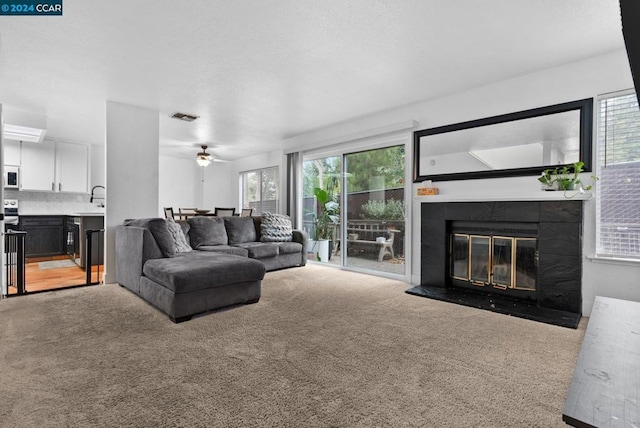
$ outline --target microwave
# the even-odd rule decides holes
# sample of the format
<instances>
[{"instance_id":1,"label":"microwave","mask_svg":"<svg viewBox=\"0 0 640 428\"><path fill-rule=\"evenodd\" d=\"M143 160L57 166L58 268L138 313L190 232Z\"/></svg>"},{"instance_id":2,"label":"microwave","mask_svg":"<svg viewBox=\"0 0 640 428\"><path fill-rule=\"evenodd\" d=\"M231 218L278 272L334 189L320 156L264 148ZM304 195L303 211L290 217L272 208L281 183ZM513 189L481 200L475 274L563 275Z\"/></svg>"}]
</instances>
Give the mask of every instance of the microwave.
<instances>
[{"instance_id":1,"label":"microwave","mask_svg":"<svg viewBox=\"0 0 640 428\"><path fill-rule=\"evenodd\" d=\"M16 166L10 166L4 165L4 187L7 188L19 189L19 172L20 168Z\"/></svg>"}]
</instances>

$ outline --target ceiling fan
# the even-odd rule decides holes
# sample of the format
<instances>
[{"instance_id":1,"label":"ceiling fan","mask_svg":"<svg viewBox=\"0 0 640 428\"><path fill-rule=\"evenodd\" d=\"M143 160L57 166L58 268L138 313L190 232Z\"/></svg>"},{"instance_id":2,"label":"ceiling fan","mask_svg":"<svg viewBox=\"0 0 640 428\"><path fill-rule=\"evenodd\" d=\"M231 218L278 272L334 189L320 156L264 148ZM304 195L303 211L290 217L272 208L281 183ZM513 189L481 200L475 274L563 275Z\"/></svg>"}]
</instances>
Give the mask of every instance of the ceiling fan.
<instances>
[{"instance_id":1,"label":"ceiling fan","mask_svg":"<svg viewBox=\"0 0 640 428\"><path fill-rule=\"evenodd\" d=\"M206 152L206 149L209 147L206 145L202 145L201 148L202 148L202 152L197 153L196 157L196 161L200 166L205 167L209 165L212 160L211 154Z\"/></svg>"},{"instance_id":2,"label":"ceiling fan","mask_svg":"<svg viewBox=\"0 0 640 428\"><path fill-rule=\"evenodd\" d=\"M197 153L196 157L196 161L200 166L205 167L209 165L212 161L217 162L227 162L227 161L220 159L214 159L212 155L212 154L207 152L208 145L201 145L202 151Z\"/></svg>"}]
</instances>

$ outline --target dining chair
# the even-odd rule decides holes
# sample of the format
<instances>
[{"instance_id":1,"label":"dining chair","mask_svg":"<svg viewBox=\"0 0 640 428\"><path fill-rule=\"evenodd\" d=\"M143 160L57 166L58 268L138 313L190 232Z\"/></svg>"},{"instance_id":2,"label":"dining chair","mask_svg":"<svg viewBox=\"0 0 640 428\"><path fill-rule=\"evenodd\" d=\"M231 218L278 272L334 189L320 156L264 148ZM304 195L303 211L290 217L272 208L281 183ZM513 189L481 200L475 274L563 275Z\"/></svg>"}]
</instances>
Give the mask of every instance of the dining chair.
<instances>
[{"instance_id":1,"label":"dining chair","mask_svg":"<svg viewBox=\"0 0 640 428\"><path fill-rule=\"evenodd\" d=\"M253 208L244 208L241 210L240 217L250 217L252 214Z\"/></svg>"},{"instance_id":2,"label":"dining chair","mask_svg":"<svg viewBox=\"0 0 640 428\"><path fill-rule=\"evenodd\" d=\"M195 216L197 208L179 208L180 219L182 220L186 220L190 217Z\"/></svg>"},{"instance_id":3,"label":"dining chair","mask_svg":"<svg viewBox=\"0 0 640 428\"><path fill-rule=\"evenodd\" d=\"M173 219L174 219L174 215L173 208L171 207L164 207L164 214L166 219L170 218Z\"/></svg>"},{"instance_id":4,"label":"dining chair","mask_svg":"<svg viewBox=\"0 0 640 428\"><path fill-rule=\"evenodd\" d=\"M225 208L215 207L214 215L219 217L234 216L235 214L235 208Z\"/></svg>"}]
</instances>

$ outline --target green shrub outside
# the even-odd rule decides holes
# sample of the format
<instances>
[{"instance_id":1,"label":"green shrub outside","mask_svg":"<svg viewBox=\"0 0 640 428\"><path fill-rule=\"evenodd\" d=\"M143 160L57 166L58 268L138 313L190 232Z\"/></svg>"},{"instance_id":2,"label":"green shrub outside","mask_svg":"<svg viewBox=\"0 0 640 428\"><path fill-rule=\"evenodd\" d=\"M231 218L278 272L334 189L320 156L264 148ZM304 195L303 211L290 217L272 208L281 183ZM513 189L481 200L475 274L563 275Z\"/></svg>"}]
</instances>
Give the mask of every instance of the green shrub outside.
<instances>
[{"instance_id":1,"label":"green shrub outside","mask_svg":"<svg viewBox=\"0 0 640 428\"><path fill-rule=\"evenodd\" d=\"M392 198L386 201L374 200L370 200L361 207L364 214L364 218L369 219L404 220L404 201L396 200Z\"/></svg>"}]
</instances>

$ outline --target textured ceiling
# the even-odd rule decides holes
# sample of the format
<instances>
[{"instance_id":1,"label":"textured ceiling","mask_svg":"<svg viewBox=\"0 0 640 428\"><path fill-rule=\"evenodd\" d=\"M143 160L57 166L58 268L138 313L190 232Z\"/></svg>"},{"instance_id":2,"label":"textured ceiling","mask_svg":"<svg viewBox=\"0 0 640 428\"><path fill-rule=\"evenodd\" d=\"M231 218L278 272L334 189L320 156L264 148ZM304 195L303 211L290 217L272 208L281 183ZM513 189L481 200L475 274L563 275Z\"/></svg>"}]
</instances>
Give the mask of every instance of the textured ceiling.
<instances>
[{"instance_id":1,"label":"textured ceiling","mask_svg":"<svg viewBox=\"0 0 640 428\"><path fill-rule=\"evenodd\" d=\"M161 118L161 145L162 153L192 158L200 144L209 144L214 154L228 160L279 148L283 139L357 117L473 88L557 65L624 48L617 0L463 0L458 1L426 0L278 0L98 1L64 0L64 16L30 17L0 16L0 102L8 109L46 115L50 136L100 144L104 142L106 99L159 110ZM176 110L201 116L190 124L168 118Z\"/></svg>"}]
</instances>

